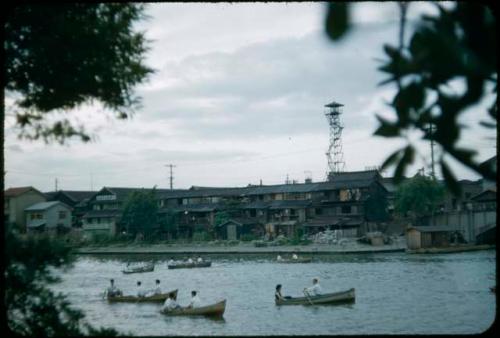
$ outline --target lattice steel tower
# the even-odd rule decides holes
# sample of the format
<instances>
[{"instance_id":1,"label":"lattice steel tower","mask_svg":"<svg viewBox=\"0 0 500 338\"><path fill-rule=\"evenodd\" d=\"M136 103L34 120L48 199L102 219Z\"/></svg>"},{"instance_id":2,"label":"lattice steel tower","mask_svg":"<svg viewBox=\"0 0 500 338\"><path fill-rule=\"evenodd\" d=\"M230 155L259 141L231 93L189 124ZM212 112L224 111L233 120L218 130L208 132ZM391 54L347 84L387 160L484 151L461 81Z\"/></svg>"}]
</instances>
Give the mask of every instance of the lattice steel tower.
<instances>
[{"instance_id":1,"label":"lattice steel tower","mask_svg":"<svg viewBox=\"0 0 500 338\"><path fill-rule=\"evenodd\" d=\"M340 116L342 113L342 108L344 105L334 101L324 106L327 108L325 114L330 127L330 137L328 150L326 154L328 162L328 167L327 178L330 179L337 173L344 171L345 163L343 157L342 138L341 140L343 126L340 120Z\"/></svg>"}]
</instances>

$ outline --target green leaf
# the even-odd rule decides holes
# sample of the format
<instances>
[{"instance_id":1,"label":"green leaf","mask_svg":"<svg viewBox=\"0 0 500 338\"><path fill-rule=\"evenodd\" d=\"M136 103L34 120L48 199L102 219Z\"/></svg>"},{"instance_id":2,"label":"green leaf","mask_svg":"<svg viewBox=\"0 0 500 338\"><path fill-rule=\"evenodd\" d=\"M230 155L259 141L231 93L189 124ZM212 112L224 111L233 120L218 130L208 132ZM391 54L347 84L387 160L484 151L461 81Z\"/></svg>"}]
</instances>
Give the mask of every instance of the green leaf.
<instances>
[{"instance_id":1,"label":"green leaf","mask_svg":"<svg viewBox=\"0 0 500 338\"><path fill-rule=\"evenodd\" d=\"M376 116L379 121L381 125L379 127L374 133L374 135L386 137L395 137L400 135L400 129L398 125L397 124L393 124L384 119L378 115Z\"/></svg>"},{"instance_id":2,"label":"green leaf","mask_svg":"<svg viewBox=\"0 0 500 338\"><path fill-rule=\"evenodd\" d=\"M395 169L394 178L395 183L397 184L403 180L406 169L406 167L413 162L414 156L414 150L412 146L408 145L405 149L403 155Z\"/></svg>"},{"instance_id":3,"label":"green leaf","mask_svg":"<svg viewBox=\"0 0 500 338\"><path fill-rule=\"evenodd\" d=\"M382 171L393 164L402 156L404 149L401 149L396 151L387 158L383 163L380 168L380 171Z\"/></svg>"},{"instance_id":4,"label":"green leaf","mask_svg":"<svg viewBox=\"0 0 500 338\"><path fill-rule=\"evenodd\" d=\"M461 188L456 179L454 175L448 166L443 159L440 162L442 173L445 180L446 185L449 191L455 196L460 196L461 192Z\"/></svg>"},{"instance_id":5,"label":"green leaf","mask_svg":"<svg viewBox=\"0 0 500 338\"><path fill-rule=\"evenodd\" d=\"M344 36L346 32L350 29L349 16L349 8L350 4L343 2L335 2L329 4L327 13L325 26L328 37L332 40L338 40Z\"/></svg>"}]
</instances>

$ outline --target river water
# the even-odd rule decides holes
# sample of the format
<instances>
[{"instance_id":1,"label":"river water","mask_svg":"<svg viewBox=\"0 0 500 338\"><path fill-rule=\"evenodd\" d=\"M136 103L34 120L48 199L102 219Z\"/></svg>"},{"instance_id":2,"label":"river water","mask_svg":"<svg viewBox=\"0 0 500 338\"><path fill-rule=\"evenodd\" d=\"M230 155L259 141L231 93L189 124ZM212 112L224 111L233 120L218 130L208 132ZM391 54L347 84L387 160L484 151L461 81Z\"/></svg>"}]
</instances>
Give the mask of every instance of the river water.
<instances>
[{"instance_id":1,"label":"river water","mask_svg":"<svg viewBox=\"0 0 500 338\"><path fill-rule=\"evenodd\" d=\"M171 255L124 256L80 256L71 269L60 273L63 281L52 288L65 294L74 306L84 311L87 320L95 326L112 327L125 334L137 335L318 335L383 334L471 334L484 332L493 324L496 314L496 296L488 289L496 283L496 251L483 251L449 254L419 255L396 253L333 255L316 255L312 263L300 264L277 264L273 255L208 255L213 262L210 268L168 270L166 261ZM189 303L191 290L198 290L202 303L209 304L227 298L226 310L222 321L201 317L168 317L159 313L161 304L110 304L102 298L102 291L108 286L110 277L127 294L134 294L136 282L140 279L146 288L153 288L155 279L160 279L163 290L179 289L177 301L182 305ZM356 288L356 300L354 304L319 306L275 306L274 301L275 284L283 284L283 295L301 296L303 287L310 286L313 277L319 277L323 292L333 292ZM153 272L126 275L121 272L127 261L146 261L153 260L157 263Z\"/></svg>"}]
</instances>

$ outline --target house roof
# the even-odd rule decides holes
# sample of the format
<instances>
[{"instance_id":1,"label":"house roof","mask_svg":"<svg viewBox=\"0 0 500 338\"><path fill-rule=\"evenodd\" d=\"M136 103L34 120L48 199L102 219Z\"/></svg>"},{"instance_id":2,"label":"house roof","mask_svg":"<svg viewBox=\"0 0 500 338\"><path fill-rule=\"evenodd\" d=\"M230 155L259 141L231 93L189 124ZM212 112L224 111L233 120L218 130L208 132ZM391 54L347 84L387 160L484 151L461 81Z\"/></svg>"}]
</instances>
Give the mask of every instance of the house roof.
<instances>
[{"instance_id":1,"label":"house roof","mask_svg":"<svg viewBox=\"0 0 500 338\"><path fill-rule=\"evenodd\" d=\"M37 203L31 206L24 209L26 211L40 211L49 209L59 204L66 207L66 208L70 209L70 207L63 203L59 201L51 201L49 202L43 202Z\"/></svg>"},{"instance_id":2,"label":"house roof","mask_svg":"<svg viewBox=\"0 0 500 338\"><path fill-rule=\"evenodd\" d=\"M37 228L41 226L46 225L46 220L32 220L34 221L30 221L27 225L28 228Z\"/></svg>"},{"instance_id":3,"label":"house roof","mask_svg":"<svg viewBox=\"0 0 500 338\"><path fill-rule=\"evenodd\" d=\"M480 201L485 201L496 200L496 188L489 188L471 197L471 200Z\"/></svg>"},{"instance_id":4,"label":"house roof","mask_svg":"<svg viewBox=\"0 0 500 338\"><path fill-rule=\"evenodd\" d=\"M44 196L44 194L38 190L31 186L26 186L28 187L20 187L8 188L8 189L4 191L4 196L7 197L16 197L21 195L27 192L32 191L36 192L43 196Z\"/></svg>"},{"instance_id":5,"label":"house roof","mask_svg":"<svg viewBox=\"0 0 500 338\"><path fill-rule=\"evenodd\" d=\"M54 198L58 194L63 194L75 202L80 202L86 199L90 198L98 192L94 191L84 191L64 190L60 190L58 191L57 191L45 193L45 195L50 196L50 198Z\"/></svg>"},{"instance_id":6,"label":"house roof","mask_svg":"<svg viewBox=\"0 0 500 338\"><path fill-rule=\"evenodd\" d=\"M109 209L107 210L93 210L89 211L83 215L83 218L87 218L102 217L102 218L120 216L122 211L114 209Z\"/></svg>"},{"instance_id":7,"label":"house roof","mask_svg":"<svg viewBox=\"0 0 500 338\"><path fill-rule=\"evenodd\" d=\"M236 226L241 226L258 224L258 222L257 222L242 218L232 218L227 221L219 224L218 223L217 227L221 227L231 223L238 225Z\"/></svg>"},{"instance_id":8,"label":"house roof","mask_svg":"<svg viewBox=\"0 0 500 338\"><path fill-rule=\"evenodd\" d=\"M308 220L303 226L310 227L316 227L337 226L335 225L344 226L355 226L359 225L363 223L362 219L357 217L355 218L351 217L337 216L322 216L312 219Z\"/></svg>"}]
</instances>

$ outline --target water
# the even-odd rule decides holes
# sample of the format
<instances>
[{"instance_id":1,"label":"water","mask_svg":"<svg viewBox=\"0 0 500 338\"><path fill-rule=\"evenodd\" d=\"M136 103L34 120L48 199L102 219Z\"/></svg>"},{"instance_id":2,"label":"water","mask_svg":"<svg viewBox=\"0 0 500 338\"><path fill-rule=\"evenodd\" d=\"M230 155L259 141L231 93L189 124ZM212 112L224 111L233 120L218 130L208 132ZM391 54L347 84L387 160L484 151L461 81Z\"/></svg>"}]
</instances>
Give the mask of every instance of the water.
<instances>
[{"instance_id":1,"label":"water","mask_svg":"<svg viewBox=\"0 0 500 338\"><path fill-rule=\"evenodd\" d=\"M496 254L494 250L435 255L412 255L403 253L315 256L315 262L306 264L281 264L273 262L276 257L269 255L209 255L213 262L210 268L168 270L165 255L134 256L80 257L71 269L61 273L64 280L53 288L66 294L71 302L85 312L87 320L95 326L113 327L125 334L139 335L301 335L398 334L475 334L487 330L494 321L496 313L496 298L489 288L495 284ZM228 299L223 320L215 320L203 317L168 317L159 313L160 304L108 304L102 297L102 291L108 286L110 277L127 294L134 294L136 281L141 280L146 288L153 288L155 279L160 279L163 290L179 289L178 302L182 305L189 303L191 290L198 290L203 304L210 304L222 299ZM303 287L311 285L312 277L319 277L324 293L356 288L356 300L355 304L319 306L275 306L274 301L275 284L282 284L284 295L301 296ZM120 273L128 260L156 260L155 272L127 275Z\"/></svg>"}]
</instances>

